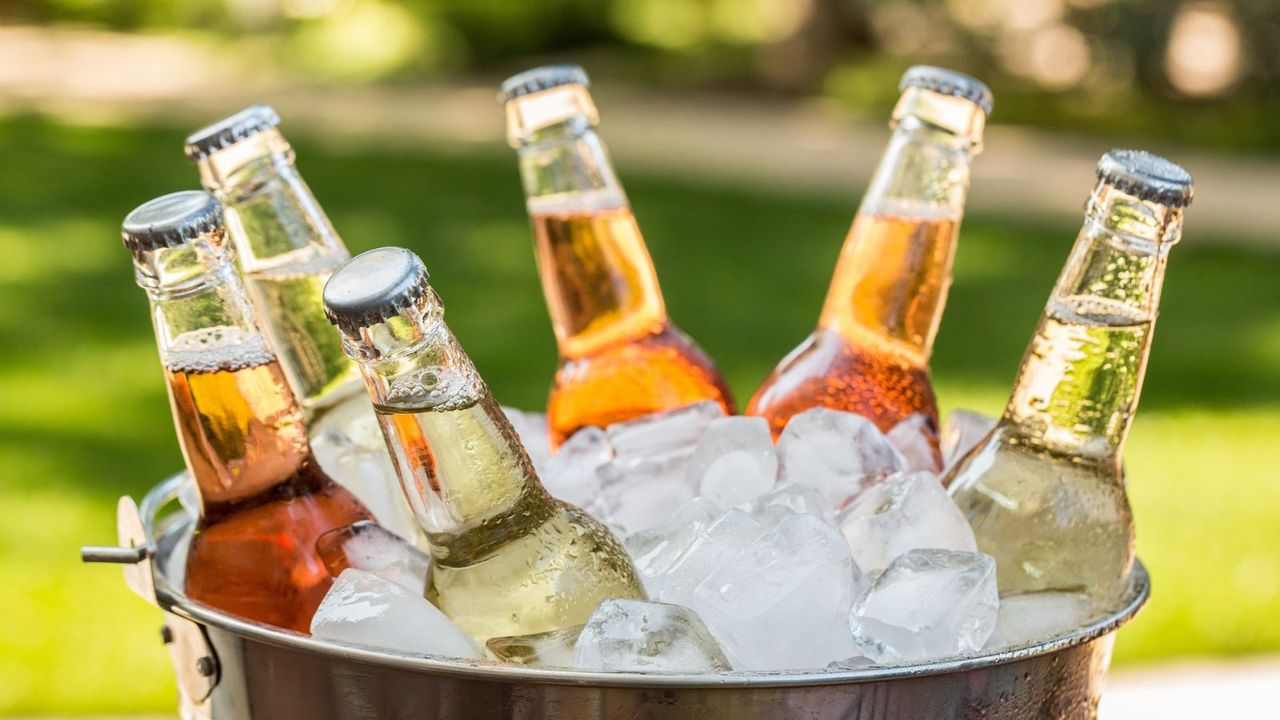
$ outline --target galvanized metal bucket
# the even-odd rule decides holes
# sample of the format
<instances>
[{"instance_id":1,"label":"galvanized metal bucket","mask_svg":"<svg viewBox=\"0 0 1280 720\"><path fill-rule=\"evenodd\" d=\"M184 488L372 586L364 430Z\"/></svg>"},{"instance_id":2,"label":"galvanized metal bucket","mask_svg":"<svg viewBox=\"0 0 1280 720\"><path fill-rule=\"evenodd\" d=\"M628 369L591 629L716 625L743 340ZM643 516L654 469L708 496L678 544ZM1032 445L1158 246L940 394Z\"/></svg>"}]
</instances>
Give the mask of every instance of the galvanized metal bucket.
<instances>
[{"instance_id":1,"label":"galvanized metal bucket","mask_svg":"<svg viewBox=\"0 0 1280 720\"><path fill-rule=\"evenodd\" d=\"M1150 588L1146 569L1137 564L1126 601L1112 613L1070 634L1039 644L983 655L907 666L806 673L727 673L707 675L608 674L516 668L488 662L466 662L345 647L235 618L186 599L166 569L185 552L181 542L195 519L186 511L162 513L176 499L185 477L179 474L152 489L139 507L127 496L119 504L120 548L84 548L86 561L126 563L126 580L133 590L165 611L164 637L174 662L185 718L241 719L506 718L675 718L724 719L790 718L859 720L949 718L1094 718L1110 660L1115 630L1134 616L1148 599Z\"/></svg>"}]
</instances>

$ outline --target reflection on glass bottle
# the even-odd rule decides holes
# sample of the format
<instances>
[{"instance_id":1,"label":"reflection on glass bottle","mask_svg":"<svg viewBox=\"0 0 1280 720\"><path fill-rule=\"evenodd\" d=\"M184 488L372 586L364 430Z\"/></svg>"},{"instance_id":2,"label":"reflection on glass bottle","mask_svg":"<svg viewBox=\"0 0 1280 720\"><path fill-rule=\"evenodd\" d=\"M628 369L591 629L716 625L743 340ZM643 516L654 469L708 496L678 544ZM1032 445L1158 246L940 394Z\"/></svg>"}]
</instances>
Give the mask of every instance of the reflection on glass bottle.
<instances>
[{"instance_id":1,"label":"reflection on glass bottle","mask_svg":"<svg viewBox=\"0 0 1280 720\"><path fill-rule=\"evenodd\" d=\"M313 546L318 535L370 517L362 504L323 473L311 452L301 411L274 352L261 331L223 239L222 212L215 198L204 192L182 192L158 198L137 208L124 220L123 237L134 257L137 280L150 297L154 328L167 379L172 411L182 450L200 498L200 515L187 558L184 592L192 599L246 618L305 633L331 581Z\"/></svg>"},{"instance_id":2,"label":"reflection on glass bottle","mask_svg":"<svg viewBox=\"0 0 1280 720\"><path fill-rule=\"evenodd\" d=\"M1192 179L1182 168L1156 156L1134 151L1111 151L1098 164L1098 181L1086 207L1084 224L1027 349L1006 409L991 434L954 467L944 482L974 528L980 549L996 558L999 584L1002 594L1048 591L1087 591L1099 609L1112 609L1125 589L1134 558L1132 517L1124 486L1121 452L1138 402L1169 250L1180 239L1183 210L1192 197Z\"/></svg>"},{"instance_id":3,"label":"reflection on glass bottle","mask_svg":"<svg viewBox=\"0 0 1280 720\"><path fill-rule=\"evenodd\" d=\"M433 557L426 596L480 644L494 637L532 635L584 623L600 599L643 596L629 557L609 531L579 509L552 498L543 487L511 425L444 322L442 305L429 285L426 270L416 255L404 249L384 248L359 255L334 273L323 293L329 315L342 332L345 349L359 363L407 496L430 544Z\"/></svg>"},{"instance_id":4,"label":"reflection on glass bottle","mask_svg":"<svg viewBox=\"0 0 1280 720\"><path fill-rule=\"evenodd\" d=\"M656 274L631 208L595 129L599 118L588 90L586 74L578 66L548 66L521 73L502 83L510 143L517 151L535 239L537 261L562 360L548 401L548 421L553 447L585 425L601 426L710 399L732 413L734 404L725 381L710 359L668 318Z\"/></svg>"},{"instance_id":5,"label":"reflection on glass bottle","mask_svg":"<svg viewBox=\"0 0 1280 720\"><path fill-rule=\"evenodd\" d=\"M894 133L844 244L815 333L785 358L754 394L747 412L767 418L776 437L794 414L819 406L862 414L886 431L913 414L924 413L937 431L937 408L927 366L950 283L957 235L967 193L971 159L981 148L985 120L991 109L991 94L984 84L968 76L938 68L916 66L903 75L901 98L893 113Z\"/></svg>"}]
</instances>

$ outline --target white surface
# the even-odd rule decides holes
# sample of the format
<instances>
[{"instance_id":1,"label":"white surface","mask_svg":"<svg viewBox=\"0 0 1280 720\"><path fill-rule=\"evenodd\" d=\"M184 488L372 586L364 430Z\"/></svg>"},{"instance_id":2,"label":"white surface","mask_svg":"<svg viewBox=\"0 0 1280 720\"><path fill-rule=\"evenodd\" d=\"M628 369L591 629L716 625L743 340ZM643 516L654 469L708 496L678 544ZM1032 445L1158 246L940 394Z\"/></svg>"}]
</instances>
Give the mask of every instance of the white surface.
<instances>
[{"instance_id":1,"label":"white surface","mask_svg":"<svg viewBox=\"0 0 1280 720\"><path fill-rule=\"evenodd\" d=\"M1280 661L1273 657L1260 660L1174 664L1112 673L1098 713L1100 720L1176 720L1276 718L1278 714L1276 696L1280 688Z\"/></svg>"}]
</instances>

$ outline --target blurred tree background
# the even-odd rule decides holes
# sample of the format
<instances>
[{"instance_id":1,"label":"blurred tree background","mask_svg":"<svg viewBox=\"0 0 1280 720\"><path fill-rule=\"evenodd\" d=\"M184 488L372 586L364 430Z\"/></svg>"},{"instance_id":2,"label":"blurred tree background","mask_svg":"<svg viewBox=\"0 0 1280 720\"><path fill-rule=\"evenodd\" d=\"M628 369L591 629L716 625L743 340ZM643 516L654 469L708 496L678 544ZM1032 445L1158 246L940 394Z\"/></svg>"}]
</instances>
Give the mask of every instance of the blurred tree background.
<instances>
[{"instance_id":1,"label":"blurred tree background","mask_svg":"<svg viewBox=\"0 0 1280 720\"><path fill-rule=\"evenodd\" d=\"M999 122L1147 137L1213 147L1276 152L1280 145L1280 3L1276 0L639 0L544 0L522 3L499 0L167 0L11 0L0 6L0 22L71 24L125 31L180 33L218 43L229 59L309 80L407 82L463 72L501 72L538 55L569 52L589 61L595 75L628 77L673 88L715 88L825 97L852 114L880 118L896 98L896 81L904 64L930 62L966 70L987 80L997 93Z\"/></svg>"}]
</instances>

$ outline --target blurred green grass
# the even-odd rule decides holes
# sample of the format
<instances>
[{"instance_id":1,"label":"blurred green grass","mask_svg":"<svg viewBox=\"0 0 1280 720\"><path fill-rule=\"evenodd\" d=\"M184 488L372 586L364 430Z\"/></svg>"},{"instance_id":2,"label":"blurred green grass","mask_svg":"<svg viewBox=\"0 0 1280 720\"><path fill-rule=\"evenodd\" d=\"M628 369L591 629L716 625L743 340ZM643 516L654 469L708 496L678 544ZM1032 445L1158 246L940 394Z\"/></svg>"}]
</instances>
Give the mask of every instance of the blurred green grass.
<instances>
[{"instance_id":1,"label":"blurred green grass","mask_svg":"<svg viewBox=\"0 0 1280 720\"><path fill-rule=\"evenodd\" d=\"M133 285L130 261L118 242L119 221L131 207L156 195L197 184L179 151L183 131L169 128L86 128L27 117L0 120L0 449L0 618L0 713L147 711L173 708L170 673L158 637L159 614L128 593L115 569L78 564L78 545L112 543L116 496L141 493L180 465L142 292ZM1200 235L1191 209L1185 246L1174 250L1143 406L1127 454L1141 553L1154 576L1155 598L1142 616L1123 632L1116 653L1120 663L1188 655L1227 655L1280 650L1279 483L1270 446L1280 429L1280 284L1280 252L1219 247ZM302 140L299 166L354 252L389 243L413 247L427 261L455 332L503 403L538 408L554 366L554 344L539 290L514 162L495 142L492 150L428 150ZM635 176L621 168L676 320L718 358L741 399L813 323L859 190L843 200L781 196L660 177ZM943 405L998 412L1027 338L1076 232L1072 224L1021 218L970 217L965 222L953 289L933 365Z\"/></svg>"}]
</instances>

